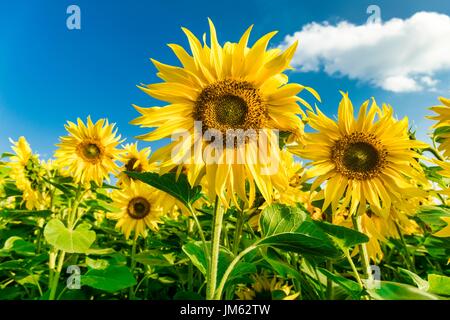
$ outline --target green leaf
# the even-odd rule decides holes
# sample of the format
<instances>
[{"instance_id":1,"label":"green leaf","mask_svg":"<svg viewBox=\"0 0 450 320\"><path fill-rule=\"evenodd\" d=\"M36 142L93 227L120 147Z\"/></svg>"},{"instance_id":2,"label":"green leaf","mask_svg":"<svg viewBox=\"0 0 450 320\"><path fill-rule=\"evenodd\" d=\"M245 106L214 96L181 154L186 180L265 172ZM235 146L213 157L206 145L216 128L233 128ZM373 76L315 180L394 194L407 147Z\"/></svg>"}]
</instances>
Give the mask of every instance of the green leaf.
<instances>
[{"instance_id":1,"label":"green leaf","mask_svg":"<svg viewBox=\"0 0 450 320\"><path fill-rule=\"evenodd\" d=\"M307 215L304 211L297 207L290 207L280 204L274 204L267 207L263 210L260 221L262 232L266 237L271 235L276 234L287 232L293 232L297 230L300 226L306 219Z\"/></svg>"},{"instance_id":2,"label":"green leaf","mask_svg":"<svg viewBox=\"0 0 450 320\"><path fill-rule=\"evenodd\" d=\"M427 237L424 242L424 247L425 245L426 250L430 256L447 261L448 261L448 257L450 256L450 239L448 238Z\"/></svg>"},{"instance_id":3,"label":"green leaf","mask_svg":"<svg viewBox=\"0 0 450 320\"><path fill-rule=\"evenodd\" d=\"M230 285L234 283L240 283L243 278L247 275L251 274L255 274L257 271L256 265L252 263L246 262L242 262L241 260L234 268L231 272L227 280L227 282L225 288L225 290L228 285ZM221 275L220 280L222 277Z\"/></svg>"},{"instance_id":4,"label":"green leaf","mask_svg":"<svg viewBox=\"0 0 450 320\"><path fill-rule=\"evenodd\" d=\"M136 285L137 282L129 268L125 266L111 266L105 269L90 269L86 274L81 276L81 284L97 289L109 292L115 292Z\"/></svg>"},{"instance_id":5,"label":"green leaf","mask_svg":"<svg viewBox=\"0 0 450 320\"><path fill-rule=\"evenodd\" d=\"M430 228L432 233L434 233L440 230L447 225L445 221L440 218L443 217L450 217L450 210L446 208L435 206L423 206L417 214L417 217L421 220Z\"/></svg>"},{"instance_id":6,"label":"green leaf","mask_svg":"<svg viewBox=\"0 0 450 320\"><path fill-rule=\"evenodd\" d=\"M10 252L14 252L17 254L24 256L34 256L35 254L35 249L36 249L34 244L24 240L20 237L16 236L12 236L6 240L4 246L0 251L0 256L9 255Z\"/></svg>"},{"instance_id":7,"label":"green leaf","mask_svg":"<svg viewBox=\"0 0 450 320\"><path fill-rule=\"evenodd\" d=\"M316 222L321 229L325 231L328 235L332 237L334 241L338 244L339 247L348 249L349 248L357 245L363 243L368 242L369 240L368 236L355 230L341 226L331 224L327 222Z\"/></svg>"},{"instance_id":8,"label":"green leaf","mask_svg":"<svg viewBox=\"0 0 450 320\"><path fill-rule=\"evenodd\" d=\"M65 227L62 221L55 219L51 219L47 224L44 230L44 236L48 243L52 245L56 248L64 251L70 253L86 253L95 240L96 239L96 235L94 231L89 230L88 226L83 224L75 228L75 230L71 230Z\"/></svg>"},{"instance_id":9,"label":"green leaf","mask_svg":"<svg viewBox=\"0 0 450 320\"><path fill-rule=\"evenodd\" d=\"M262 239L258 244L258 246L270 246L281 249L300 253L333 258L339 257L341 254L339 250L334 246L331 240L321 235L307 234L297 233L283 233L275 235Z\"/></svg>"},{"instance_id":10,"label":"green leaf","mask_svg":"<svg viewBox=\"0 0 450 320\"><path fill-rule=\"evenodd\" d=\"M23 260L11 260L1 263L0 264L0 271L11 270L18 272L16 271L23 269Z\"/></svg>"},{"instance_id":11,"label":"green leaf","mask_svg":"<svg viewBox=\"0 0 450 320\"><path fill-rule=\"evenodd\" d=\"M207 273L209 265L207 258L205 256L202 242L197 241L195 242L190 242L184 245L182 249L191 260L194 265L203 273L206 278ZM220 247L217 274L217 284L219 284L226 270L233 260L233 256L231 252L224 247ZM235 267L229 276L228 281L241 275L249 272L253 272L256 270L252 267L250 267L248 263L240 262ZM210 251L210 242L207 242L206 244L208 252Z\"/></svg>"},{"instance_id":12,"label":"green leaf","mask_svg":"<svg viewBox=\"0 0 450 320\"><path fill-rule=\"evenodd\" d=\"M405 284L387 281L379 281L379 287L368 289L367 290L371 297L378 300L439 300L439 297L432 294L419 289L413 286L407 285Z\"/></svg>"},{"instance_id":13,"label":"green leaf","mask_svg":"<svg viewBox=\"0 0 450 320\"><path fill-rule=\"evenodd\" d=\"M38 274L31 274L29 275L17 280L18 283L22 285L30 284L36 286L38 286L39 282L40 275Z\"/></svg>"},{"instance_id":14,"label":"green leaf","mask_svg":"<svg viewBox=\"0 0 450 320\"><path fill-rule=\"evenodd\" d=\"M450 296L450 277L434 274L429 274L428 277L429 289L428 291L435 294L446 296Z\"/></svg>"},{"instance_id":15,"label":"green leaf","mask_svg":"<svg viewBox=\"0 0 450 320\"><path fill-rule=\"evenodd\" d=\"M341 287L354 298L356 299L360 297L362 292L363 291L358 283L352 280L343 277L339 275L336 275L323 268L318 268L318 270L328 278L337 284Z\"/></svg>"},{"instance_id":16,"label":"green leaf","mask_svg":"<svg viewBox=\"0 0 450 320\"><path fill-rule=\"evenodd\" d=\"M49 210L29 210L9 209L2 209L4 210L0 210L0 217L3 217L13 219L20 219L32 217L47 217L51 215L51 211Z\"/></svg>"},{"instance_id":17,"label":"green leaf","mask_svg":"<svg viewBox=\"0 0 450 320\"><path fill-rule=\"evenodd\" d=\"M179 200L186 205L191 204L197 200L201 197L201 186L197 186L191 187L185 174L180 174L177 179L176 173L172 172L164 174L160 176L159 174L150 172L140 173L127 171L126 174L132 178L139 180L154 187L167 193Z\"/></svg>"},{"instance_id":18,"label":"green leaf","mask_svg":"<svg viewBox=\"0 0 450 320\"><path fill-rule=\"evenodd\" d=\"M113 248L89 248L85 253L89 255L108 255L116 252L115 251Z\"/></svg>"},{"instance_id":19,"label":"green leaf","mask_svg":"<svg viewBox=\"0 0 450 320\"><path fill-rule=\"evenodd\" d=\"M105 269L109 266L109 262L107 260L103 259L92 259L88 257L86 257L86 265L92 269Z\"/></svg>"},{"instance_id":20,"label":"green leaf","mask_svg":"<svg viewBox=\"0 0 450 320\"><path fill-rule=\"evenodd\" d=\"M196 267L206 276L208 268L208 262L206 257L205 256L204 251L202 247L203 244L200 242L189 242L182 247L182 249Z\"/></svg>"},{"instance_id":21,"label":"green leaf","mask_svg":"<svg viewBox=\"0 0 450 320\"><path fill-rule=\"evenodd\" d=\"M14 156L14 155L13 153L5 152L1 154L0 155L0 159L7 158Z\"/></svg>"},{"instance_id":22,"label":"green leaf","mask_svg":"<svg viewBox=\"0 0 450 320\"><path fill-rule=\"evenodd\" d=\"M342 254L332 240L322 229L318 227L317 223L311 220L304 211L297 207L290 207L280 204L276 204L265 208L261 215L260 221L262 232L264 237L258 242L257 246L269 246L286 250L314 256L338 258Z\"/></svg>"},{"instance_id":23,"label":"green leaf","mask_svg":"<svg viewBox=\"0 0 450 320\"><path fill-rule=\"evenodd\" d=\"M289 278L300 279L300 275L298 271L287 263L278 258L273 251L275 250L273 249L269 249L266 254L263 254L263 257L280 276L284 278Z\"/></svg>"},{"instance_id":24,"label":"green leaf","mask_svg":"<svg viewBox=\"0 0 450 320\"><path fill-rule=\"evenodd\" d=\"M419 289L424 291L428 291L429 287L429 283L425 280L424 280L418 275L406 269L402 268L398 268L400 272L407 274L413 281Z\"/></svg>"},{"instance_id":25,"label":"green leaf","mask_svg":"<svg viewBox=\"0 0 450 320\"><path fill-rule=\"evenodd\" d=\"M136 261L145 265L154 266L171 266L173 265L173 261L169 261L166 257L167 256L160 253L159 254L152 251L145 251L136 255L135 258Z\"/></svg>"}]
</instances>

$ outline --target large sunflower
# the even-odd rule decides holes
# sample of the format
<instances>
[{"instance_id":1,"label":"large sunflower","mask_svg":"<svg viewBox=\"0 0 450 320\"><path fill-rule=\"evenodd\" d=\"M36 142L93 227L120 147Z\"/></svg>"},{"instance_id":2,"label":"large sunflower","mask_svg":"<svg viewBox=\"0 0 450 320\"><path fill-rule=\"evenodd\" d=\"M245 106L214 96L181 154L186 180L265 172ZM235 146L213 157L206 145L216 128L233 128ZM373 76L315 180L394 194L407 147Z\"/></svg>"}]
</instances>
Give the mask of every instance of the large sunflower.
<instances>
[{"instance_id":1,"label":"large sunflower","mask_svg":"<svg viewBox=\"0 0 450 320\"><path fill-rule=\"evenodd\" d=\"M447 99L440 96L439 100L444 105L435 106L430 109L438 114L434 116L430 116L427 118L438 121L433 126L433 128L436 129L436 138L440 143L439 150L443 152L445 157L450 158L450 131L447 129L450 129L450 99Z\"/></svg>"},{"instance_id":2,"label":"large sunflower","mask_svg":"<svg viewBox=\"0 0 450 320\"><path fill-rule=\"evenodd\" d=\"M70 175L74 177L75 181L87 184L92 181L97 183L97 185L102 185L104 179L109 179L109 174L117 170L119 166L114 162L119 159L121 151L116 148L120 141L120 135L117 135L117 129L114 131L114 124L109 124L108 120L104 119L100 119L94 124L89 116L87 120L87 125L79 118L76 124L69 121L65 127L69 135L60 138L59 148L55 153L56 160L57 164L64 168Z\"/></svg>"},{"instance_id":3,"label":"large sunflower","mask_svg":"<svg viewBox=\"0 0 450 320\"><path fill-rule=\"evenodd\" d=\"M295 83L288 84L288 78L283 72L290 68L289 64L296 48L297 42L284 51L277 49L267 49L268 43L277 32L269 33L260 38L251 48L247 48L251 27L245 32L238 43L226 42L223 46L219 45L214 24L210 21L210 43L208 47L205 37L203 45L189 30L182 28L188 39L192 55L186 52L180 45L168 44L181 63L182 67L171 66L152 60L158 71L158 76L165 82L139 87L145 92L155 98L169 103L164 107L143 108L134 106L142 115L131 122L142 127L156 128L157 129L138 138L149 141L169 137L180 130L185 130L190 137L182 142L175 141L155 152L151 160L162 161L162 171L168 171L180 164L180 159L185 163L191 163L189 180L192 184L201 180L201 175L206 175L210 198L219 197L226 206L232 198L236 204L236 194L249 205L254 199L256 185L266 200L270 202L273 196L273 187L283 191L287 185L287 178L280 172L263 172L265 167L278 163L279 157L278 139L272 129L291 133L296 137L301 136L303 131L303 122L298 115L303 113L297 104L306 102L296 95L305 88L319 98L314 90ZM227 145L225 140L214 139L214 146L222 146L223 150L206 155L213 143L202 138L203 134L213 131L217 133L225 134L231 130L241 130L254 131L267 129L268 143L267 150L271 150L265 156L261 156L260 135L255 139L243 138L244 143L237 145L234 139ZM202 123L195 127L196 121Z\"/></svg>"},{"instance_id":4,"label":"large sunflower","mask_svg":"<svg viewBox=\"0 0 450 320\"><path fill-rule=\"evenodd\" d=\"M133 230L135 239L140 236L147 237L147 227L154 231L158 230L158 223L161 223L160 218L163 212L159 204L160 199L159 198L160 194L156 189L141 182L132 180L128 183L122 185L122 189L114 191L112 195L113 205L120 211L108 213L107 217L111 219L118 220L116 227L121 229L127 239L128 239Z\"/></svg>"},{"instance_id":5,"label":"large sunflower","mask_svg":"<svg viewBox=\"0 0 450 320\"><path fill-rule=\"evenodd\" d=\"M15 142L11 140L12 148L15 153L15 155L10 158L11 162L9 164L11 168L10 176L15 182L17 188L23 192L23 200L28 210L39 209L45 204L46 196L43 189L41 177L45 174L45 170L42 166L37 156L33 154L29 144L23 135Z\"/></svg>"},{"instance_id":6,"label":"large sunflower","mask_svg":"<svg viewBox=\"0 0 450 320\"><path fill-rule=\"evenodd\" d=\"M366 206L370 205L371 210L382 216L388 216L393 201L400 205L406 199L410 199L416 196L425 196L424 192L417 188L417 184L427 185L427 182L417 158L422 157L413 149L428 147L425 143L410 139L408 132L408 122L406 117L399 121L393 118L393 111L391 107L384 105L380 110L374 99L368 112L369 100L360 107L358 118L354 120L354 112L352 104L347 94L344 94L339 106L337 123L326 116L317 108L317 113L308 112L309 125L318 132L305 134L305 147L297 151L302 157L313 160L313 168L307 172L307 178L316 177L311 189L314 190L324 183L324 198L323 211L331 204L334 213L340 204L343 208L348 207L353 215L358 209L359 215L366 212Z\"/></svg>"}]
</instances>

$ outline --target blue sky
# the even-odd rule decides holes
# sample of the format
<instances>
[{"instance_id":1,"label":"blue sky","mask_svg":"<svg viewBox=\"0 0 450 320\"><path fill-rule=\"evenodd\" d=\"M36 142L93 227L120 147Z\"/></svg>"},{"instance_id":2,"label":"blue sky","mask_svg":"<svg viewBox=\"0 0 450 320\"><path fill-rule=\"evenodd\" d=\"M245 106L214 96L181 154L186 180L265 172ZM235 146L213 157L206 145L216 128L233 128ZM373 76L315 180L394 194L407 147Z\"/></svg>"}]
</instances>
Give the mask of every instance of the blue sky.
<instances>
[{"instance_id":1,"label":"blue sky","mask_svg":"<svg viewBox=\"0 0 450 320\"><path fill-rule=\"evenodd\" d=\"M187 42L179 27L186 26L199 36L208 31L207 17L211 17L219 34L219 42L236 41L250 24L254 24L252 41L269 31L278 30L278 34L273 40L273 47L282 44L286 36L294 34L308 24L327 22L333 26L345 20L354 25L364 25L367 19L366 8L373 3L380 7L382 20L387 21L393 18L408 19L417 12L424 11L450 15L450 3L436 0L418 1L282 1L140 1L136 0L122 1L61 1L3 1L0 6L0 152L10 151L9 137L16 139L22 135L26 136L33 148L44 157L52 156L58 137L65 134L64 125L66 121L90 115L95 119L106 117L117 125L121 134L129 141L146 131L128 123L138 115L131 105L151 106L159 104L135 87L140 83L158 82L150 57L169 64L176 64L176 60L166 43L177 43L187 46ZM427 107L436 104L438 95L450 96L450 69L445 60L435 60L443 66L435 65L430 78L424 70L419 70L413 81L424 81L423 74L438 84L432 87L410 90L388 90L380 84L382 73L375 80L361 75L346 74L349 69L338 65L336 72L326 72L327 63L335 62L343 56L333 57L333 46L325 57L316 52L320 59L325 59L324 65L319 64L316 71L290 73L290 80L314 87L322 96L322 109L330 116L335 115L340 97L339 90L349 91L355 106L374 95L379 102L385 101L393 105L398 116L408 115L424 138L430 123L422 119L428 113ZM81 30L68 30L66 26L66 9L71 3L81 7ZM375 59L378 53L367 57L359 55L361 47L347 49L350 54L356 54L355 66L365 59ZM396 56L399 52L388 52L379 48L381 54ZM155 150L163 142L150 143ZM149 144L140 142L141 147ZM311 103L311 97L305 95Z\"/></svg>"}]
</instances>

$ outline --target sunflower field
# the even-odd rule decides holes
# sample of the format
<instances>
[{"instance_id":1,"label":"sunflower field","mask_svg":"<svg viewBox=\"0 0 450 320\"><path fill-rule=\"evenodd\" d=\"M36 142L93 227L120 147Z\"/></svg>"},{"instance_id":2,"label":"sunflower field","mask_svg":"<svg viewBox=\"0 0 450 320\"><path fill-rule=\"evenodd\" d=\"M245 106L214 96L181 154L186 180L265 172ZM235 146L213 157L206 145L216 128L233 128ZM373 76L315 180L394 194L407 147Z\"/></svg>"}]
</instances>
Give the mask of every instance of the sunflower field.
<instances>
[{"instance_id":1,"label":"sunflower field","mask_svg":"<svg viewBox=\"0 0 450 320\"><path fill-rule=\"evenodd\" d=\"M198 39L190 30L183 28L190 46L189 51L176 44L169 45L180 62L179 67L152 60L161 82L138 86L144 93L162 102L162 107L134 107L139 114L131 123L146 130L137 139L145 142L125 142L117 128L106 119L78 119L65 125L67 136L60 137L52 159L42 159L32 149L24 136L11 139L11 149L0 154L0 299L7 300L386 300L409 299L444 300L450 298L450 100L442 97L436 106L430 106L429 116L435 123L430 130L430 144L417 140L407 118L397 119L393 108L370 98L359 107L353 106L348 93L343 92L336 119L326 116L320 109L320 89L290 82L287 75L297 43L284 50L267 46L275 33L271 31L250 45L251 26L237 42L219 43L214 24L209 20L209 38ZM155 151L139 144L168 138L173 140Z\"/></svg>"}]
</instances>

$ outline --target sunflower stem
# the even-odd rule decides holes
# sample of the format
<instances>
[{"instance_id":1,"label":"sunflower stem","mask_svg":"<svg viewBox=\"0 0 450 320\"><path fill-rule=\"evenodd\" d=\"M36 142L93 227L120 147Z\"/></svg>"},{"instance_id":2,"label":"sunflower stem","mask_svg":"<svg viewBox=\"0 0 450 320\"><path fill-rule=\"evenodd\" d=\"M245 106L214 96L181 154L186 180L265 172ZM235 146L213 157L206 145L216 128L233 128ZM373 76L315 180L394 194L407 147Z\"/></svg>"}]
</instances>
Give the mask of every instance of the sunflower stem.
<instances>
[{"instance_id":1,"label":"sunflower stem","mask_svg":"<svg viewBox=\"0 0 450 320\"><path fill-rule=\"evenodd\" d=\"M401 231L399 224L395 221L394 221L397 232L400 238L405 254L405 260L408 266L409 270L410 270L416 273L415 265L411 256L408 249L407 244Z\"/></svg>"},{"instance_id":2,"label":"sunflower stem","mask_svg":"<svg viewBox=\"0 0 450 320\"><path fill-rule=\"evenodd\" d=\"M215 293L217 281L218 264L219 260L220 244L221 233L223 218L224 213L219 203L219 199L216 195L214 210L213 221L214 221L212 233L211 252L211 258L209 266L209 278L207 284L207 289L206 296L209 301L215 299Z\"/></svg>"},{"instance_id":3,"label":"sunflower stem","mask_svg":"<svg viewBox=\"0 0 450 320\"><path fill-rule=\"evenodd\" d=\"M359 253L364 275L366 279L367 283L372 283L373 281L372 273L370 267L370 261L368 253L367 244L363 243L359 245ZM364 233L362 229L362 217L359 215L355 216L352 216L352 220L355 230L361 233Z\"/></svg>"},{"instance_id":4,"label":"sunflower stem","mask_svg":"<svg viewBox=\"0 0 450 320\"><path fill-rule=\"evenodd\" d=\"M137 237L134 237L134 238L131 250L131 265L130 270L131 268L131 272L134 276L134 271L136 266L136 262L135 257L136 253L137 241ZM129 300L133 300L135 297L134 285L129 289Z\"/></svg>"},{"instance_id":5,"label":"sunflower stem","mask_svg":"<svg viewBox=\"0 0 450 320\"><path fill-rule=\"evenodd\" d=\"M61 251L58 259L58 263L56 268L56 272L54 274L52 278L52 282L50 290L49 299L50 300L55 300L56 293L59 281L60 274L64 263L65 255L65 251Z\"/></svg>"},{"instance_id":6,"label":"sunflower stem","mask_svg":"<svg viewBox=\"0 0 450 320\"><path fill-rule=\"evenodd\" d=\"M190 260L189 259L188 268L188 291L193 291L193 286L194 278L193 280L194 272L194 266L192 261ZM191 219L187 219L188 231L188 236L190 239L193 235L193 222Z\"/></svg>"},{"instance_id":7,"label":"sunflower stem","mask_svg":"<svg viewBox=\"0 0 450 320\"><path fill-rule=\"evenodd\" d=\"M242 210L238 210L238 214L236 223L234 236L233 243L233 254L236 256L239 250L239 247L243 229L244 221L244 211Z\"/></svg>"},{"instance_id":8,"label":"sunflower stem","mask_svg":"<svg viewBox=\"0 0 450 320\"><path fill-rule=\"evenodd\" d=\"M328 277L327 278L326 294L327 300L332 300L333 298L333 284L332 280ZM333 263L329 258L326 262L326 269L331 273L333 273L334 268ZM333 221L333 215L331 211L327 209L326 214L326 218L327 222L332 223Z\"/></svg>"},{"instance_id":9,"label":"sunflower stem","mask_svg":"<svg viewBox=\"0 0 450 320\"><path fill-rule=\"evenodd\" d=\"M222 295L223 290L230 274L239 261L248 253L254 250L258 247L258 242L255 243L239 253L230 264L226 270L223 276L216 292L215 297L216 300L220 300Z\"/></svg>"},{"instance_id":10,"label":"sunflower stem","mask_svg":"<svg viewBox=\"0 0 450 320\"><path fill-rule=\"evenodd\" d=\"M359 274L357 269L353 261L348 249L346 249L345 248L344 253L352 269L354 276L361 288L361 290L364 290L364 285Z\"/></svg>"},{"instance_id":11,"label":"sunflower stem","mask_svg":"<svg viewBox=\"0 0 450 320\"><path fill-rule=\"evenodd\" d=\"M197 226L198 231L203 245L204 254L208 263L209 266L210 264L210 260L211 258L206 245L206 239L201 225L195 212L195 209L189 204L187 207L191 214ZM208 272L206 276L206 282L208 282L209 272Z\"/></svg>"}]
</instances>

